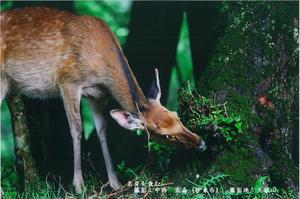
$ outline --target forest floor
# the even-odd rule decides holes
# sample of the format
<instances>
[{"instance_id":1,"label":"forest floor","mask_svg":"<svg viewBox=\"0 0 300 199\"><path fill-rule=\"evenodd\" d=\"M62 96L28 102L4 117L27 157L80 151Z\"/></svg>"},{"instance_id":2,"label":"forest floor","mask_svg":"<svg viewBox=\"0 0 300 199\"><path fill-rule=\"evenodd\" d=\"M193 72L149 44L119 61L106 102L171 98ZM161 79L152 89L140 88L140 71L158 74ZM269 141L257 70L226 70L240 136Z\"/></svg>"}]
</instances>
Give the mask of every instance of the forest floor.
<instances>
[{"instance_id":1,"label":"forest floor","mask_svg":"<svg viewBox=\"0 0 300 199\"><path fill-rule=\"evenodd\" d=\"M298 193L291 191L285 191L276 187L270 188L264 186L264 182L267 178L262 178L258 179L254 186L246 190L246 187L230 187L229 180L230 176L222 174L208 178L203 178L198 175L196 175L194 179L181 179L179 184L175 183L171 178L166 176L162 181L152 181L144 174L139 175L134 173L131 169L127 168L136 177L124 184L123 185L122 190L116 192L111 189L108 182L104 183L96 177L92 175L86 176L85 185L82 194L76 194L71 184L68 186L63 185L60 183L53 184L45 180L39 180L35 185L29 184L27 187L27 191L23 193L19 193L13 187L3 187L4 191L3 198L8 199L13 199L18 198L23 199L46 199L51 198L58 199L62 198L67 199L80 198L85 199L108 198L196 198L244 198L279 198L288 199L298 198Z\"/></svg>"}]
</instances>

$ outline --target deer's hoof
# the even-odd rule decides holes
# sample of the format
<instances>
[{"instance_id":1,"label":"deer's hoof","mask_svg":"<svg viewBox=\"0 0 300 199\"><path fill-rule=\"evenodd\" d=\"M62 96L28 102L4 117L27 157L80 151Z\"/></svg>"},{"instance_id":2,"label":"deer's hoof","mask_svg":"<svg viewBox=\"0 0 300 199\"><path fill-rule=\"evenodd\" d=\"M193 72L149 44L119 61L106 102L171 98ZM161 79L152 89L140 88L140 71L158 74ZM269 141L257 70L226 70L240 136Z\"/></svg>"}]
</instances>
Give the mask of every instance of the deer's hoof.
<instances>
[{"instance_id":1,"label":"deer's hoof","mask_svg":"<svg viewBox=\"0 0 300 199\"><path fill-rule=\"evenodd\" d=\"M81 194L83 190L84 185L82 177L77 177L79 178L74 178L74 180L73 184L75 188L75 192L78 194Z\"/></svg>"},{"instance_id":2,"label":"deer's hoof","mask_svg":"<svg viewBox=\"0 0 300 199\"><path fill-rule=\"evenodd\" d=\"M112 190L117 191L121 189L121 185L118 180L110 180L109 185L110 183L110 186L114 189Z\"/></svg>"}]
</instances>

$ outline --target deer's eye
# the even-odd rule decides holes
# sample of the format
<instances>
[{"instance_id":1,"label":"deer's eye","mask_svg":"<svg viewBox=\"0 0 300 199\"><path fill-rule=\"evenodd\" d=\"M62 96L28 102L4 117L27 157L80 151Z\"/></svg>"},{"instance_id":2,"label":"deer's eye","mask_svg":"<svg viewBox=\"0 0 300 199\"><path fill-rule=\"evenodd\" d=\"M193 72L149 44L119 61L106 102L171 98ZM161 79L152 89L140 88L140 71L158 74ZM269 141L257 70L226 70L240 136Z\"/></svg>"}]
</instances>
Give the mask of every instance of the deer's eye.
<instances>
[{"instance_id":1,"label":"deer's eye","mask_svg":"<svg viewBox=\"0 0 300 199\"><path fill-rule=\"evenodd\" d=\"M163 136L167 139L169 139L170 136L169 135L165 135Z\"/></svg>"}]
</instances>

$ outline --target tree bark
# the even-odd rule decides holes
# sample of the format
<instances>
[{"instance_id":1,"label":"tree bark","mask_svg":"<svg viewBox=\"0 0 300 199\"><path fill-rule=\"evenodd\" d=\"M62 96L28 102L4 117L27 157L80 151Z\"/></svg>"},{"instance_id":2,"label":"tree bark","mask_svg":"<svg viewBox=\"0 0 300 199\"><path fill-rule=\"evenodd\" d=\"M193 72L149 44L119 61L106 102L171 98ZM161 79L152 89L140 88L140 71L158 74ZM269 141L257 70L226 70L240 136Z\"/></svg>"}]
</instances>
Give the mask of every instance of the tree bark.
<instances>
[{"instance_id":1,"label":"tree bark","mask_svg":"<svg viewBox=\"0 0 300 199\"><path fill-rule=\"evenodd\" d=\"M35 166L35 162L31 154L30 141L30 136L26 114L24 103L20 94L14 91L13 91L7 99L8 104L11 112L12 124L14 135L15 150L16 160L16 168L20 178L19 183L20 187L20 191L23 191L33 183L35 183L37 179L37 171Z\"/></svg>"}]
</instances>

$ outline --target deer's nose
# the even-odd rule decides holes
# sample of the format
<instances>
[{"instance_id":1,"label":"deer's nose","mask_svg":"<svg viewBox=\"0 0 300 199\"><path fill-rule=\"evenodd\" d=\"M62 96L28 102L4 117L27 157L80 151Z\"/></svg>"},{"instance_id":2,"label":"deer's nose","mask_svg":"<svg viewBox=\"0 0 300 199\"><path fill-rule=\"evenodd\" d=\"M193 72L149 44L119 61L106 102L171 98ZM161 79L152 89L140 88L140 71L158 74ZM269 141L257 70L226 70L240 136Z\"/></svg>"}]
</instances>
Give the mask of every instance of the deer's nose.
<instances>
[{"instance_id":1,"label":"deer's nose","mask_svg":"<svg viewBox=\"0 0 300 199\"><path fill-rule=\"evenodd\" d=\"M202 139L201 141L198 147L197 146L197 151L202 152L207 148L205 143Z\"/></svg>"}]
</instances>

